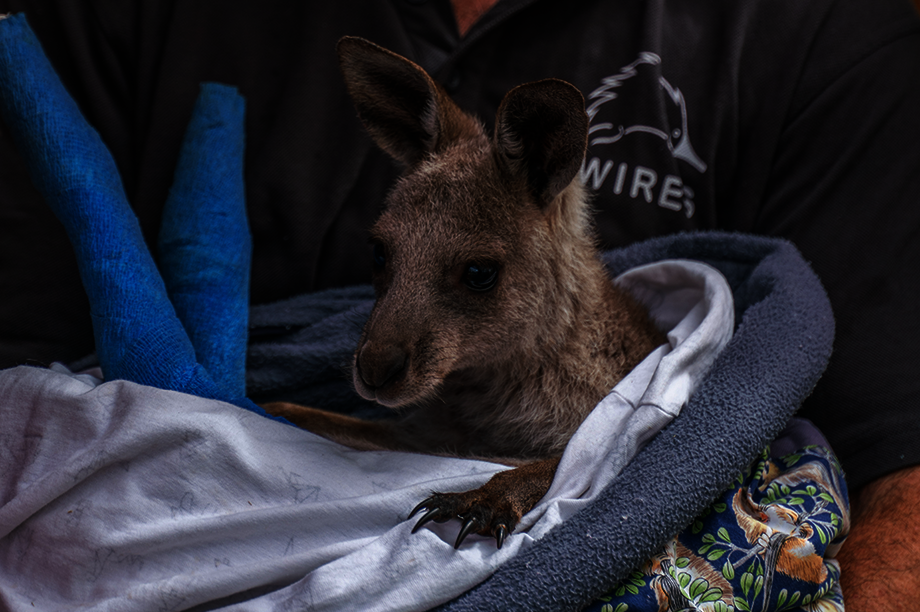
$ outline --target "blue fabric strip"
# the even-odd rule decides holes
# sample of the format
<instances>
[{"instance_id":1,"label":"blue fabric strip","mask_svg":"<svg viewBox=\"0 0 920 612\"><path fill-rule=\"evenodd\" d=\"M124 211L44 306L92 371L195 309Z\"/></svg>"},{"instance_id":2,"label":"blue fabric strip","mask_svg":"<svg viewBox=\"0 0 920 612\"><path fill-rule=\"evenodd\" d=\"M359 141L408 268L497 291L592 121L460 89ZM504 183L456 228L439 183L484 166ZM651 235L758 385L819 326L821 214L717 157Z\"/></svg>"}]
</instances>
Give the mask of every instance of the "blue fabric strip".
<instances>
[{"instance_id":1,"label":"blue fabric strip","mask_svg":"<svg viewBox=\"0 0 920 612\"><path fill-rule=\"evenodd\" d=\"M245 102L235 88L212 83L202 85L182 147L173 185L165 206L158 243L159 264L171 301L191 340L198 360L219 387L230 396L245 396L245 364L248 322L249 278L252 245L246 215L243 175Z\"/></svg>"},{"instance_id":2,"label":"blue fabric strip","mask_svg":"<svg viewBox=\"0 0 920 612\"><path fill-rule=\"evenodd\" d=\"M65 227L76 254L81 278L90 302L97 354L107 380L121 379L231 403L267 415L243 395L250 240L246 224L241 175L243 101L230 87L206 85L187 136L173 192L164 252L171 280L187 324L194 329L195 346L177 315L126 196L112 156L64 88L23 15L15 15L0 21L0 111L39 191ZM197 292L185 290L185 282L194 273L215 283ZM197 329L203 315L226 297L215 320ZM201 361L218 372L217 383L195 354L198 347ZM189 203L208 205L197 212ZM175 261L187 255L192 259L184 263ZM182 241L196 233L188 244Z\"/></svg>"}]
</instances>

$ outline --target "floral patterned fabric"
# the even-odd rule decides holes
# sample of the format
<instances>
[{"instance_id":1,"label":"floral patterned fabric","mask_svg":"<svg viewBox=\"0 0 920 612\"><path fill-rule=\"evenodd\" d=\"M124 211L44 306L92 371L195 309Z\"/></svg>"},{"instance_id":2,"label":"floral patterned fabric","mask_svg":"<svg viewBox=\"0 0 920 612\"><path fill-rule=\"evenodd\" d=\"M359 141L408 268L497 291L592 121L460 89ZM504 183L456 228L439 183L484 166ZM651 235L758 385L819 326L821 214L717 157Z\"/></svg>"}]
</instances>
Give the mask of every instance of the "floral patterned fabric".
<instances>
[{"instance_id":1,"label":"floral patterned fabric","mask_svg":"<svg viewBox=\"0 0 920 612\"><path fill-rule=\"evenodd\" d=\"M665 545L664 549L609 593L585 609L591 612L674 611L725 612L758 612L792 610L812 612L841 612L845 608L839 585L840 567L833 558L849 531L848 495L840 466L830 447L812 444L780 457L772 457L769 447L733 485L684 531Z\"/></svg>"}]
</instances>

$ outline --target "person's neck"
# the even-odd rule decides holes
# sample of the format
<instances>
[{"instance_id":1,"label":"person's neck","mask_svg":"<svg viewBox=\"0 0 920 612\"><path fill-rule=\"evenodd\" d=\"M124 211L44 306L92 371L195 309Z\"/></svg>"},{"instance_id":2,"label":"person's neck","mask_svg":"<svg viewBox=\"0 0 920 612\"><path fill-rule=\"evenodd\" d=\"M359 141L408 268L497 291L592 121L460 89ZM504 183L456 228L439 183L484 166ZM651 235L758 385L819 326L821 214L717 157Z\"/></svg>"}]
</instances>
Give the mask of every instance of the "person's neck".
<instances>
[{"instance_id":1,"label":"person's neck","mask_svg":"<svg viewBox=\"0 0 920 612\"><path fill-rule=\"evenodd\" d=\"M499 0L451 0L451 2L461 37L466 35L471 26L495 4Z\"/></svg>"}]
</instances>

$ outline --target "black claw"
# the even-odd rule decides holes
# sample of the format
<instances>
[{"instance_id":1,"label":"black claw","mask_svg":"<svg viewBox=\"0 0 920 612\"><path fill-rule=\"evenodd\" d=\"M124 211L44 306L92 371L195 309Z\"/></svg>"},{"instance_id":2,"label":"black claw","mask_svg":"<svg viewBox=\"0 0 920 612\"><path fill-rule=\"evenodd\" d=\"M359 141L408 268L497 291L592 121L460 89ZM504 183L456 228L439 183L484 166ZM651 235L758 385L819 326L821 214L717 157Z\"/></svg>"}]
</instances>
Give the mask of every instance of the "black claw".
<instances>
[{"instance_id":1,"label":"black claw","mask_svg":"<svg viewBox=\"0 0 920 612\"><path fill-rule=\"evenodd\" d=\"M454 548L458 549L465 538L474 528L478 522L474 517L468 517L464 523L458 535Z\"/></svg>"},{"instance_id":2,"label":"black claw","mask_svg":"<svg viewBox=\"0 0 920 612\"><path fill-rule=\"evenodd\" d=\"M496 529L495 535L498 549L502 549L501 548L507 536L507 532L506 528L504 524L499 524Z\"/></svg>"},{"instance_id":3,"label":"black claw","mask_svg":"<svg viewBox=\"0 0 920 612\"><path fill-rule=\"evenodd\" d=\"M436 515L440 512L440 508L434 507L426 512L421 518L412 530L411 533L416 533L423 525L432 520L435 520Z\"/></svg>"},{"instance_id":4,"label":"black claw","mask_svg":"<svg viewBox=\"0 0 920 612\"><path fill-rule=\"evenodd\" d=\"M429 497L424 500L417 505L410 513L407 518L407 520L411 518L417 514L417 513L423 509L428 508L431 503L433 498Z\"/></svg>"}]
</instances>

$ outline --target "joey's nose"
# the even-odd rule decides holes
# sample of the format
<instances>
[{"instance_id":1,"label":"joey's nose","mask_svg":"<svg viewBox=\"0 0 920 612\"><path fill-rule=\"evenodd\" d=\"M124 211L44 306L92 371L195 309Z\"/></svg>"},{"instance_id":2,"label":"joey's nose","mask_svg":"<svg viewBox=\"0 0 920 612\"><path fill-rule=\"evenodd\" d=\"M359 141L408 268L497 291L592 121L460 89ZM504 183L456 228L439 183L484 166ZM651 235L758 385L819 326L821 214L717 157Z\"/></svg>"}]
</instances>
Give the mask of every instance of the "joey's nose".
<instances>
[{"instance_id":1,"label":"joey's nose","mask_svg":"<svg viewBox=\"0 0 920 612\"><path fill-rule=\"evenodd\" d=\"M408 356L400 347L393 345L379 346L369 342L361 348L358 355L357 366L362 382L370 388L378 389L397 379L404 370L408 360Z\"/></svg>"}]
</instances>

